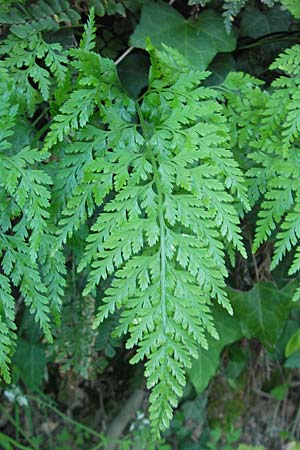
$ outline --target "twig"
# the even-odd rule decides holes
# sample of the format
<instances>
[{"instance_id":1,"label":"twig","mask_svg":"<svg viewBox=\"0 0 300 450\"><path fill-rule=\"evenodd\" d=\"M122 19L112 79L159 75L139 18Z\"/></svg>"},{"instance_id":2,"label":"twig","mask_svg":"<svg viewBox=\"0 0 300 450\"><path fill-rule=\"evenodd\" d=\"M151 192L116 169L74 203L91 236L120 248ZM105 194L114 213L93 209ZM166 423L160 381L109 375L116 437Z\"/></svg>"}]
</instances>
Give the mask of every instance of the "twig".
<instances>
[{"instance_id":1,"label":"twig","mask_svg":"<svg viewBox=\"0 0 300 450\"><path fill-rule=\"evenodd\" d=\"M254 393L261 397L265 398L269 400L274 400L274 397L272 395L265 392L255 387L253 390Z\"/></svg>"},{"instance_id":2,"label":"twig","mask_svg":"<svg viewBox=\"0 0 300 450\"><path fill-rule=\"evenodd\" d=\"M118 415L114 418L109 426L106 434L111 440L116 441L120 438L124 430L135 415L136 412L139 408L143 400L145 395L145 391L141 389L137 389L126 402L121 410ZM112 443L109 447L110 450L114 450L117 445Z\"/></svg>"},{"instance_id":3,"label":"twig","mask_svg":"<svg viewBox=\"0 0 300 450\"><path fill-rule=\"evenodd\" d=\"M293 425L293 426L291 430L291 433L294 437L298 438L298 436L297 437L296 435L296 431L298 427L300 419L300 404L299 402L298 409ZM297 432L297 435L300 433L298 432Z\"/></svg>"},{"instance_id":4,"label":"twig","mask_svg":"<svg viewBox=\"0 0 300 450\"><path fill-rule=\"evenodd\" d=\"M129 47L115 62L116 67L123 59L124 59L133 51L134 47Z\"/></svg>"}]
</instances>

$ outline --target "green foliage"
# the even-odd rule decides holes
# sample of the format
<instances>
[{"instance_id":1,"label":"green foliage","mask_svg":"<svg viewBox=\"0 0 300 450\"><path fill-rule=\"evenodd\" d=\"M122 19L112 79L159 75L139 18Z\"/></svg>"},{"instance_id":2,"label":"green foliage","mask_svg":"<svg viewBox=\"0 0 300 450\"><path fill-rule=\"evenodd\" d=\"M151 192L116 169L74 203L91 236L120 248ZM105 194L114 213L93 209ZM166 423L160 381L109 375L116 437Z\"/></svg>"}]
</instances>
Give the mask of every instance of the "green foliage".
<instances>
[{"instance_id":1,"label":"green foliage","mask_svg":"<svg viewBox=\"0 0 300 450\"><path fill-rule=\"evenodd\" d=\"M48 340L51 340L49 318L50 308L54 311L59 309L60 299L57 294L57 288L51 290L51 284L53 277L57 276L59 285L63 286L64 282L55 271L44 280L38 263L44 261L52 244L52 237L47 219L49 215L48 211L50 196L49 187L52 181L40 164L49 156L28 145L30 138L25 135L23 142L15 142L14 137L14 129L20 131L23 111L22 106L22 99L18 104L18 86L8 78L7 71L1 66L1 123L0 150L1 154L0 165L1 183L1 221L0 250L2 259L1 292L1 326L4 338L1 342L1 370L6 380L10 380L7 368L7 355L11 353L12 335L14 328L14 303L11 293L12 285L18 288L27 306L40 324Z\"/></svg>"},{"instance_id":2,"label":"green foliage","mask_svg":"<svg viewBox=\"0 0 300 450\"><path fill-rule=\"evenodd\" d=\"M225 25L228 32L232 29L232 23L236 17L243 9L246 5L253 3L253 2L245 0L223 0L222 4L223 10L223 14L225 21ZM300 18L300 8L298 0L260 0L261 4L266 6L273 7L276 3L280 3L283 9L287 10L297 18ZM189 5L199 5L204 6L208 5L214 1L212 0L188 0Z\"/></svg>"},{"instance_id":3,"label":"green foliage","mask_svg":"<svg viewBox=\"0 0 300 450\"><path fill-rule=\"evenodd\" d=\"M54 332L55 338L54 344L51 351L55 363L59 364L61 373L66 373L71 370L78 374L85 379L92 379L95 375L95 348L109 352L111 344L110 337L105 332L105 328L99 331L100 339L104 339L103 347L101 348L96 340L97 336L97 332L91 328L94 320L95 300L91 297L86 297L83 305L83 299L79 296L76 298L69 297L69 303L63 306L61 322Z\"/></svg>"},{"instance_id":4,"label":"green foliage","mask_svg":"<svg viewBox=\"0 0 300 450\"><path fill-rule=\"evenodd\" d=\"M220 355L224 347L245 337L249 339L256 338L260 340L266 348L272 349L279 338L292 305L291 296L296 287L295 283L280 291L272 284L261 283L256 285L253 289L247 292L236 291L231 289L228 294L234 313L233 317L228 316L222 309L215 305L213 308L213 314L214 320L218 327L219 340L208 338L208 350L201 350L198 359L193 362L193 366L189 371L189 376L198 393L200 393L206 388L211 378L216 372L218 368L220 359Z\"/></svg>"},{"instance_id":5,"label":"green foliage","mask_svg":"<svg viewBox=\"0 0 300 450\"><path fill-rule=\"evenodd\" d=\"M96 205L100 206L110 191L114 189L114 197L104 205L104 209L93 226L79 270L92 266L84 295L94 291L99 282L114 274L96 321L96 326L117 309L122 309L118 334L130 333L127 347L140 346L133 362L147 358L146 369L149 387L153 387L150 411L154 429L163 429L168 425L177 396L182 395L182 387L185 383L184 368L191 366L191 358L197 355L197 344L207 347L204 330L217 337L208 306L212 295L230 311L230 306L223 288L226 274L224 259L224 242L231 243L244 253L237 224L239 220L234 205L234 198L248 207L241 174L227 146L226 128L221 107L215 99L217 93L199 84L206 77L205 73L191 72L177 52L167 48L162 53L151 49L152 71L148 90L144 95L140 107L123 94L111 69L109 81L117 85L108 98L104 77L103 85L93 84L93 76L81 78L81 86L88 81L86 98L90 99L87 107L88 113L78 119L78 101L73 103L74 91L62 107L46 139L46 149L60 140L71 130L85 125L96 109L107 129L88 126L89 140L93 135L97 146L89 145L90 156L86 159L85 172L68 204L61 222L60 240L64 241L93 211ZM71 52L84 60L88 57L94 74L97 67L107 72L110 63L82 50ZM78 131L76 139L84 139L86 135L84 131ZM80 61L77 67L84 72L88 69ZM78 204L83 205L78 216ZM176 65L177 75L171 73ZM202 108L195 108L200 100ZM118 114L122 103L122 117ZM85 98L79 89L80 99Z\"/></svg>"},{"instance_id":6,"label":"green foliage","mask_svg":"<svg viewBox=\"0 0 300 450\"><path fill-rule=\"evenodd\" d=\"M200 14L197 20L191 19L187 20L178 12L165 3L161 2L151 2L145 4L142 9L141 18L140 22L131 37L131 44L136 47L146 48L146 38L150 36L152 43L159 49L163 43L176 49L190 61L191 66L200 70L204 70L218 52L229 52L235 49L235 37L232 33L228 34L226 31L221 17L213 11L209 10Z\"/></svg>"},{"instance_id":7,"label":"green foliage","mask_svg":"<svg viewBox=\"0 0 300 450\"><path fill-rule=\"evenodd\" d=\"M10 31L18 37L22 39L27 38L36 32L55 30L59 30L61 24L66 24L69 26L77 24L80 17L78 13L70 5L69 0L39 0L36 2L31 4L25 9L23 5L19 4L23 2L10 2L16 4L12 7L10 7L8 13L2 12L0 14L0 24L10 25Z\"/></svg>"},{"instance_id":8,"label":"green foliage","mask_svg":"<svg viewBox=\"0 0 300 450\"><path fill-rule=\"evenodd\" d=\"M224 291L226 271L224 256L225 245L231 244L245 255L238 226L239 219L234 201L248 207L242 176L228 146L227 129L221 106L216 100L217 93L199 84L208 74L191 70L178 53L168 48L160 52L150 48L152 67L148 90L139 104L135 103L122 92L113 63L93 52L94 25L92 14L79 48L70 51L78 77L71 92L62 105L45 140L45 152L58 143L59 160L53 167L55 189L59 192L59 204L53 208L62 212L58 242L62 243L84 224L97 207L104 206L104 212L100 214L92 228L79 270L91 267L84 295L94 292L100 281L114 275L96 320L96 326L117 309L122 309L118 334L130 333L127 347L140 346L133 362L147 358L146 369L149 387L153 387L150 412L154 430L167 428L174 407L185 383L184 368L191 366L191 358L197 356L197 345L208 346L204 331L218 337L208 308L212 296L231 312L230 306ZM68 135L73 137L67 151L60 143ZM114 193L113 198L103 204L110 191ZM95 126L97 116L103 125Z\"/></svg>"},{"instance_id":9,"label":"green foliage","mask_svg":"<svg viewBox=\"0 0 300 450\"><path fill-rule=\"evenodd\" d=\"M296 0L281 0L281 4L291 12L296 18L300 18L300 6L298 1Z\"/></svg>"},{"instance_id":10,"label":"green foliage","mask_svg":"<svg viewBox=\"0 0 300 450\"><path fill-rule=\"evenodd\" d=\"M50 44L45 41L41 34L31 34L25 40L20 37L10 34L0 47L0 55L5 55L5 68L9 69L14 81L16 89L16 94L20 97L19 101L25 104L30 116L33 115L37 104L43 100L46 101L49 99L51 83L55 80L58 87L62 86L65 80L66 72L67 69L65 65L67 61L66 57L61 53L62 49L61 45L57 43ZM42 67L40 61L43 61L45 67ZM34 87L32 82L37 86Z\"/></svg>"},{"instance_id":11,"label":"green foliage","mask_svg":"<svg viewBox=\"0 0 300 450\"><path fill-rule=\"evenodd\" d=\"M297 182L300 176L298 160L299 115L298 98L299 70L300 47L296 45L284 53L272 64L271 69L283 72L272 84L270 93L261 92L258 88L249 88L246 77L240 77L244 86L242 93L247 96L249 102L233 99L233 108L230 112L231 120L235 121L233 114L239 113L240 117L238 121L240 127L238 131L240 148L247 137L251 152L248 157L253 161L253 165L248 172L250 179L250 192L253 203L263 194L263 199L258 218L256 233L253 245L254 251L276 231L279 225L271 268L275 268L282 260L288 251L295 247L296 251L293 263L290 269L290 275L297 273L300 268L299 250L300 224L299 188ZM295 293L295 301L299 298L300 290ZM244 118L250 119L245 122Z\"/></svg>"},{"instance_id":12,"label":"green foliage","mask_svg":"<svg viewBox=\"0 0 300 450\"><path fill-rule=\"evenodd\" d=\"M234 71L238 63L225 52L234 51L237 43L236 34L228 33L232 18L246 6L246 1L224 1L226 31L222 17L212 10L200 10L199 16L186 19L168 3L147 2L141 7L140 23L131 30L131 44L148 52L137 51L120 64L119 74L114 60L101 56L98 51L98 21L105 14L126 15L126 9L137 11L140 2L85 2L93 6L78 45L67 49L66 41L52 32L79 25L78 7L65 0L41 0L23 5L19 2L0 16L1 23L7 26L0 47L0 233L0 375L10 383L10 362L15 350L14 375L31 388L41 385L46 365L43 335L49 343L55 336L55 342L49 353L52 361L60 365L61 373L72 371L89 380L97 368L95 351L111 357L124 334L127 349L134 349L132 363L145 362L145 373L150 394L150 414L152 430L156 437L168 427L185 385L187 371L197 390L202 391L216 370L223 347L244 337L257 337L270 351L278 340L291 308L291 288L279 291L271 284L258 284L247 293L226 289L229 261L234 264L235 252L246 258L240 219L247 221L250 208L259 208L253 251L275 237L275 247L271 269L275 269L289 252L293 259L288 275L294 276L300 272L299 109L300 46L296 45L282 53L271 66L274 79L269 88L253 76ZM292 20L287 12L275 20L274 11L247 8L240 27L248 37L259 39L266 34L289 30ZM24 318L24 307L32 314L43 334L34 339L16 329L16 312ZM297 5L293 2L281 1L297 17ZM294 334L288 348L298 349L298 334ZM206 70L212 59L213 76ZM299 287L294 298L299 300Z\"/></svg>"},{"instance_id":13,"label":"green foliage","mask_svg":"<svg viewBox=\"0 0 300 450\"><path fill-rule=\"evenodd\" d=\"M241 444L238 448L238 450L264 450L264 448L260 446L252 446L245 444Z\"/></svg>"},{"instance_id":14,"label":"green foliage","mask_svg":"<svg viewBox=\"0 0 300 450\"><path fill-rule=\"evenodd\" d=\"M218 307L213 307L213 316L215 321L218 325L219 340L208 338L208 349L199 351L199 357L193 363L192 367L189 371L189 377L198 393L203 392L210 380L215 374L219 365L221 353L225 346L241 339L243 335L240 325L239 320L236 316L232 317L224 313L222 309Z\"/></svg>"},{"instance_id":15,"label":"green foliage","mask_svg":"<svg viewBox=\"0 0 300 450\"><path fill-rule=\"evenodd\" d=\"M289 30L291 23L291 14L287 11L281 11L280 7L278 6L273 8L262 12L259 8L251 7L246 8L243 14L241 22L241 30L244 34L253 38L258 38L269 34L287 31Z\"/></svg>"},{"instance_id":16,"label":"green foliage","mask_svg":"<svg viewBox=\"0 0 300 450\"><path fill-rule=\"evenodd\" d=\"M280 291L271 284L256 284L254 288L250 291L243 293L236 291L231 292L230 298L235 312L235 316L241 327L242 332L245 337L250 338L255 337L261 341L266 348L271 349L274 345L279 337L286 319L292 306L290 289L286 287Z\"/></svg>"},{"instance_id":17,"label":"green foliage","mask_svg":"<svg viewBox=\"0 0 300 450\"><path fill-rule=\"evenodd\" d=\"M1 304L0 329L1 340L0 343L0 373L6 382L9 383L10 381L10 373L9 369L10 357L14 349L15 334L14 332L16 328L14 321L15 317L14 304L14 300L11 294L11 287L9 281L7 277L1 274L0 277L1 284L0 291Z\"/></svg>"},{"instance_id":18,"label":"green foliage","mask_svg":"<svg viewBox=\"0 0 300 450\"><path fill-rule=\"evenodd\" d=\"M113 0L89 0L89 6L94 8L95 12L96 15L103 16L106 14L112 15L116 14L120 14L124 16L125 16L125 2Z\"/></svg>"},{"instance_id":19,"label":"green foliage","mask_svg":"<svg viewBox=\"0 0 300 450\"><path fill-rule=\"evenodd\" d=\"M291 354L292 354L300 349L300 330L297 330L291 337L287 344L285 353L288 358Z\"/></svg>"},{"instance_id":20,"label":"green foliage","mask_svg":"<svg viewBox=\"0 0 300 450\"><path fill-rule=\"evenodd\" d=\"M233 450L234 447L231 445L236 443L239 439L242 430L236 429L232 426L228 432L227 432L225 437L226 443L224 446L221 446L222 433L222 429L219 427L217 427L211 431L211 439L209 443L207 444L209 449L214 450L220 449L223 450Z\"/></svg>"},{"instance_id":21,"label":"green foliage","mask_svg":"<svg viewBox=\"0 0 300 450\"><path fill-rule=\"evenodd\" d=\"M44 350L40 345L22 339L18 341L17 348L16 352L14 357L16 362L16 367L19 371L23 381L30 388L36 388L41 386L44 376L45 369L46 365L46 358Z\"/></svg>"}]
</instances>

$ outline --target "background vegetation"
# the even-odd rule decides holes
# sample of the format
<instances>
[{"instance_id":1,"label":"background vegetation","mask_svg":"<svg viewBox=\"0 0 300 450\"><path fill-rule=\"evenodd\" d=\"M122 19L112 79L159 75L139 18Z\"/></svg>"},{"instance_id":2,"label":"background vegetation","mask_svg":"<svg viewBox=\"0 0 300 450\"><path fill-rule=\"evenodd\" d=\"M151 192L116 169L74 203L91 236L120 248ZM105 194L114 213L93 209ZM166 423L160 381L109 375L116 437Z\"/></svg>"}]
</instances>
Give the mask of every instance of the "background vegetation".
<instances>
[{"instance_id":1,"label":"background vegetation","mask_svg":"<svg viewBox=\"0 0 300 450\"><path fill-rule=\"evenodd\" d=\"M300 342L299 273L300 265L300 159L299 146L300 122L299 92L300 76L300 4L298 0L203 0L177 1L53 0L23 1L0 0L0 103L0 399L0 446L5 449L63 450L76 449L254 449L295 450L300 447L300 411L299 396Z\"/></svg>"}]
</instances>

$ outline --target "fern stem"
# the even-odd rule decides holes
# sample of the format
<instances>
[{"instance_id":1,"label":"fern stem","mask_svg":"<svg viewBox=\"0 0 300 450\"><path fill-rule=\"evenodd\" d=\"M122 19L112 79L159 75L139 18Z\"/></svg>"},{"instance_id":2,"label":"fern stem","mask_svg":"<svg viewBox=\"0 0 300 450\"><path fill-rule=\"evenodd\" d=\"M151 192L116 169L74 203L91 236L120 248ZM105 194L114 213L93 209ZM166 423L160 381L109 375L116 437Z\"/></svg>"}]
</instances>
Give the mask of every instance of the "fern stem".
<instances>
[{"instance_id":1,"label":"fern stem","mask_svg":"<svg viewBox=\"0 0 300 450\"><path fill-rule=\"evenodd\" d=\"M159 208L159 216L160 238L160 261L161 265L160 276L161 298L161 302L162 318L164 334L166 331L167 320L166 307L166 254L165 247L166 249L165 240L165 224L163 212L163 194L160 187L159 178L159 174L154 156L151 151L150 155L151 163L153 168L154 180L157 189Z\"/></svg>"},{"instance_id":2,"label":"fern stem","mask_svg":"<svg viewBox=\"0 0 300 450\"><path fill-rule=\"evenodd\" d=\"M164 219L163 209L164 197L162 190L160 181L160 177L158 169L157 162L153 153L149 147L146 142L146 148L153 170L153 180L157 190L158 203L159 211L158 220L160 231L160 278L161 300L161 307L162 317L163 331L166 335L167 322L166 299L166 254L165 231L166 227ZM140 105L136 101L136 107L140 123L141 128L145 139L147 142L148 135Z\"/></svg>"}]
</instances>

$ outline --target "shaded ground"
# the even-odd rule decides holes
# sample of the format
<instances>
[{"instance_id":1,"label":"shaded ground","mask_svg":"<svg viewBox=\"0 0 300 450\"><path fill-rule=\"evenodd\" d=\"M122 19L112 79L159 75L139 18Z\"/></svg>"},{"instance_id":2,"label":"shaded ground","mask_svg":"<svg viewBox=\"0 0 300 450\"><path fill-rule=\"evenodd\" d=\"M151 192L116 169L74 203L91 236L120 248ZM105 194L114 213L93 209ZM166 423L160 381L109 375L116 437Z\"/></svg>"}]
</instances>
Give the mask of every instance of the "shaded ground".
<instances>
[{"instance_id":1,"label":"shaded ground","mask_svg":"<svg viewBox=\"0 0 300 450\"><path fill-rule=\"evenodd\" d=\"M104 448L115 449L151 450L153 442L149 430L147 393L143 384L142 371L130 367L122 352L123 362L121 367L118 354L111 362L101 377L87 383L71 372L62 378L57 367L52 367L51 380L45 387L46 394L25 392L23 396L12 388L2 393L0 416L0 432L4 433L26 448L37 450L91 450ZM299 439L300 431L300 416L299 375L298 371L290 372L289 378L284 379L281 367L269 359L265 351L255 342L250 345L252 353L250 362L237 377L224 353L220 374L214 379L205 393L197 396L192 387L188 385L183 399L175 415L171 428L165 435L165 444L158 445L158 449L198 450L213 449L237 449L240 443L261 446L268 450L286 450L292 440ZM116 445L105 446L105 442L101 440L102 432L119 441ZM20 448L6 446L4 438L0 436L1 449ZM239 346L246 346L242 341Z\"/></svg>"}]
</instances>

